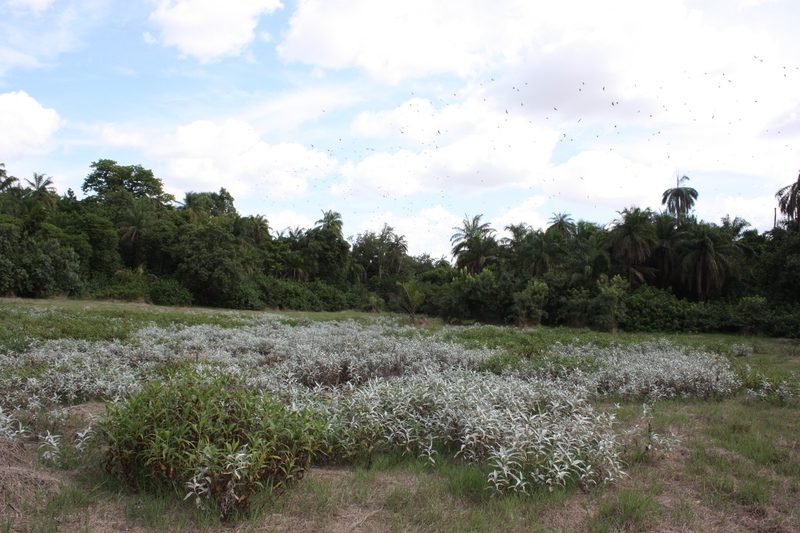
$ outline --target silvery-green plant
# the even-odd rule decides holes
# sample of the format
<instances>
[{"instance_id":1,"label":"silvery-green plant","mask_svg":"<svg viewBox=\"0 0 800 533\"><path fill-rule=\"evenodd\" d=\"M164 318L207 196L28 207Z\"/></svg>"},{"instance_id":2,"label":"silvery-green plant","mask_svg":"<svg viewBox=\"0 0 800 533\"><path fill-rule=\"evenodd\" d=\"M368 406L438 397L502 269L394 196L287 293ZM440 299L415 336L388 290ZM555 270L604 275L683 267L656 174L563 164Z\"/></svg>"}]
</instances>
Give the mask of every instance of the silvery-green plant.
<instances>
[{"instance_id":1,"label":"silvery-green plant","mask_svg":"<svg viewBox=\"0 0 800 533\"><path fill-rule=\"evenodd\" d=\"M22 425L22 423L11 415L7 413L0 406L0 438L13 439L24 435L26 432Z\"/></svg>"}]
</instances>

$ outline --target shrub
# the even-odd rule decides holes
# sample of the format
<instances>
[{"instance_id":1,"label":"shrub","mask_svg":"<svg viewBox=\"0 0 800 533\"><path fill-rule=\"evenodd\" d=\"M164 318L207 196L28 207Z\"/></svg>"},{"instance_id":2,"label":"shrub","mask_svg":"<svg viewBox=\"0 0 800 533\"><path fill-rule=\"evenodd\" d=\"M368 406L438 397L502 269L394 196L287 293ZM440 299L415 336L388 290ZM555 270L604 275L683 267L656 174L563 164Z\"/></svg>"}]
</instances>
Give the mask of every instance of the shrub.
<instances>
[{"instance_id":1,"label":"shrub","mask_svg":"<svg viewBox=\"0 0 800 533\"><path fill-rule=\"evenodd\" d=\"M160 279L151 282L148 286L148 301L153 304L157 305L178 306L186 306L192 303L193 297L190 291L184 287L176 280Z\"/></svg>"},{"instance_id":2,"label":"shrub","mask_svg":"<svg viewBox=\"0 0 800 533\"><path fill-rule=\"evenodd\" d=\"M670 292L664 291L648 285L643 285L625 299L627 310L626 318L622 325L627 331L662 332L680 332L685 330L684 318L693 304L685 300L680 300Z\"/></svg>"},{"instance_id":3,"label":"shrub","mask_svg":"<svg viewBox=\"0 0 800 533\"><path fill-rule=\"evenodd\" d=\"M535 279L530 279L524 290L513 294L513 299L514 303L513 310L516 319L524 324L529 321L535 324L541 323L542 318L546 317L547 313L544 309L545 302L547 298L549 288L546 283Z\"/></svg>"},{"instance_id":4,"label":"shrub","mask_svg":"<svg viewBox=\"0 0 800 533\"><path fill-rule=\"evenodd\" d=\"M628 282L619 276L616 276L610 280L604 280L598 281L599 294L592 301L590 307L592 314L591 320L594 326L603 331L616 332L618 325L626 320L626 308L625 299L629 286Z\"/></svg>"},{"instance_id":5,"label":"shrub","mask_svg":"<svg viewBox=\"0 0 800 533\"><path fill-rule=\"evenodd\" d=\"M742 329L742 332L747 335L755 335L762 334L767 329L771 317L766 298L760 296L742 297L734 309L734 319Z\"/></svg>"},{"instance_id":6,"label":"shrub","mask_svg":"<svg viewBox=\"0 0 800 533\"><path fill-rule=\"evenodd\" d=\"M300 478L313 456L321 430L316 418L308 411L290 409L272 397L241 389L231 377L190 373L179 377L174 376L165 382L154 382L123 404L108 404L108 417L101 427L101 434L106 443L104 463L109 472L144 489L153 489L164 486L188 492L187 497L194 495L199 506L211 504L227 519L233 511L246 509L252 495L273 489L289 481Z\"/></svg>"}]
</instances>

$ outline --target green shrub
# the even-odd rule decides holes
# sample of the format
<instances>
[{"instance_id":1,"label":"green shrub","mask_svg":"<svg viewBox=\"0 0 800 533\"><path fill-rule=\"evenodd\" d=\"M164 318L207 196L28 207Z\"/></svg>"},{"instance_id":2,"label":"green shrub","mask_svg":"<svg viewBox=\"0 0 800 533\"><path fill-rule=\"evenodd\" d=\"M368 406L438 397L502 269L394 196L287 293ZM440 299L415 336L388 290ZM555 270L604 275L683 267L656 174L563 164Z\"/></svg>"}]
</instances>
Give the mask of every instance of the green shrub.
<instances>
[{"instance_id":1,"label":"green shrub","mask_svg":"<svg viewBox=\"0 0 800 533\"><path fill-rule=\"evenodd\" d=\"M513 294L513 299L514 303L513 310L516 319L524 324L530 322L537 325L541 323L542 318L546 317L547 313L544 308L549 288L546 283L535 279L530 279L527 284L524 290Z\"/></svg>"},{"instance_id":2,"label":"green shrub","mask_svg":"<svg viewBox=\"0 0 800 533\"><path fill-rule=\"evenodd\" d=\"M109 472L145 490L172 487L189 497L194 496L199 506L216 508L223 518L228 518L233 511L245 511L252 495L267 491L300 477L313 457L323 430L318 418L307 411L292 411L276 398L240 388L230 376L213 376L191 373L180 376L175 375L163 382L153 382L125 403L107 405L108 417L101 427L101 435L106 444L104 463Z\"/></svg>"},{"instance_id":3,"label":"green shrub","mask_svg":"<svg viewBox=\"0 0 800 533\"><path fill-rule=\"evenodd\" d=\"M191 304L193 299L191 292L175 280L165 279L159 279L148 283L148 301L153 304L157 305L176 306L186 306Z\"/></svg>"},{"instance_id":4,"label":"green shrub","mask_svg":"<svg viewBox=\"0 0 800 533\"><path fill-rule=\"evenodd\" d=\"M625 302L627 309L626 318L622 325L625 330L632 331L655 332L680 332L686 330L685 317L693 305L685 300L680 300L670 292L664 291L648 285L642 285L633 293L627 296Z\"/></svg>"},{"instance_id":5,"label":"green shrub","mask_svg":"<svg viewBox=\"0 0 800 533\"><path fill-rule=\"evenodd\" d=\"M147 286L143 280L124 281L122 282L115 280L115 283L101 287L88 294L89 298L102 299L108 299L126 301L146 301L149 295Z\"/></svg>"},{"instance_id":6,"label":"green shrub","mask_svg":"<svg viewBox=\"0 0 800 533\"><path fill-rule=\"evenodd\" d=\"M766 331L771 320L771 314L768 305L767 299L761 296L741 297L733 312L735 320L741 328L743 333L747 335L755 335L762 334Z\"/></svg>"},{"instance_id":7,"label":"green shrub","mask_svg":"<svg viewBox=\"0 0 800 533\"><path fill-rule=\"evenodd\" d=\"M594 326L603 331L616 332L619 324L624 322L627 317L625 300L629 286L628 282L619 276L615 276L610 280L602 280L598 281L599 294L591 301L590 309L592 314L591 321Z\"/></svg>"}]
</instances>

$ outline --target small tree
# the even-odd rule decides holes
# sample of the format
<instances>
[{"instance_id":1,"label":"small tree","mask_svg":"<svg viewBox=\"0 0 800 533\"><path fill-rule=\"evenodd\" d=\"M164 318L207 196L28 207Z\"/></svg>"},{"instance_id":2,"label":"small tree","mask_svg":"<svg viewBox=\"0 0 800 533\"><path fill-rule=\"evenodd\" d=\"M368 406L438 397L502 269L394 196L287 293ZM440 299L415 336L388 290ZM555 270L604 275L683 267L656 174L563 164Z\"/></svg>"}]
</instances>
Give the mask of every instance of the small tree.
<instances>
[{"instance_id":1,"label":"small tree","mask_svg":"<svg viewBox=\"0 0 800 533\"><path fill-rule=\"evenodd\" d=\"M419 291L419 285L417 281L412 280L405 283L397 282L397 284L402 290L399 296L399 301L402 308L409 314L410 318L411 324L416 324L416 311L426 298L426 294Z\"/></svg>"},{"instance_id":2,"label":"small tree","mask_svg":"<svg viewBox=\"0 0 800 533\"><path fill-rule=\"evenodd\" d=\"M629 283L618 275L610 280L606 279L601 279L598 283L599 293L593 300L591 305L592 311L592 322L595 326L604 331L616 332L619 324L626 319L626 309L625 300L629 287Z\"/></svg>"},{"instance_id":3,"label":"small tree","mask_svg":"<svg viewBox=\"0 0 800 533\"><path fill-rule=\"evenodd\" d=\"M534 279L530 279L523 291L518 292L513 295L514 304L513 309L519 326L525 326L529 324L533 325L537 325L541 323L542 318L548 317L544 308L546 299L549 291L549 287L545 282Z\"/></svg>"}]
</instances>

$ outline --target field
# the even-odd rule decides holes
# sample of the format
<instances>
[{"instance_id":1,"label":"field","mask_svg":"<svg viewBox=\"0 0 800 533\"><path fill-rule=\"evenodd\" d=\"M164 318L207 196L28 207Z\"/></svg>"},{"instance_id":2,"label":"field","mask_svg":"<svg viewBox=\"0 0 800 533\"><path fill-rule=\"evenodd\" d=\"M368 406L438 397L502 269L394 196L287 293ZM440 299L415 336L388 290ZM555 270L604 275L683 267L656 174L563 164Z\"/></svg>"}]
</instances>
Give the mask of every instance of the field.
<instances>
[{"instance_id":1,"label":"field","mask_svg":"<svg viewBox=\"0 0 800 533\"><path fill-rule=\"evenodd\" d=\"M742 336L610 334L565 328L518 329L480 325L410 327L405 316L352 313L271 313L184 309L90 301L5 299L0 308L0 532L113 531L215 532L532 531L800 532L800 345L797 341Z\"/></svg>"}]
</instances>

